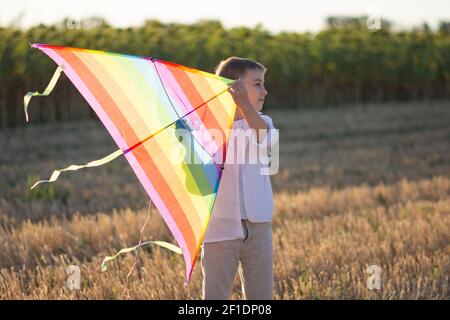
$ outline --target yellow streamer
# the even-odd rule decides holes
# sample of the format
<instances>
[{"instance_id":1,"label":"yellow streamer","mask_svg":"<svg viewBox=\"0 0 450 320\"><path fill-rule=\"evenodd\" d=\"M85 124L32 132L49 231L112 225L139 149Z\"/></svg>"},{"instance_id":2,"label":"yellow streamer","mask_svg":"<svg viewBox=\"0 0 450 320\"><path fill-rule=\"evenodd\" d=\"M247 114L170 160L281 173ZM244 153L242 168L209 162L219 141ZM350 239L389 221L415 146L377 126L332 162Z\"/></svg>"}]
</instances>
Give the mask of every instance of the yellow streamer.
<instances>
[{"instance_id":1,"label":"yellow streamer","mask_svg":"<svg viewBox=\"0 0 450 320\"><path fill-rule=\"evenodd\" d=\"M46 182L50 183L56 181L61 173L65 171L76 171L83 168L100 166L109 162L113 160L124 153L121 149L119 149L107 156L101 159L92 161L84 165L71 165L68 167L63 169L55 170L53 172L49 180L41 180L35 183L31 188L31 189L35 188L38 184Z\"/></svg>"},{"instance_id":2,"label":"yellow streamer","mask_svg":"<svg viewBox=\"0 0 450 320\"><path fill-rule=\"evenodd\" d=\"M63 169L54 170L52 174L48 180L41 180L35 183L31 188L32 189L38 185L45 182L51 183L57 180L62 172L67 171L76 171L83 168L100 166L109 162L123 154L123 150L119 149L109 155L100 159L89 162L84 165L71 165ZM106 272L107 268L106 263L113 260L118 256L124 253L127 253L135 250L142 246L149 244L155 244L172 251L178 254L182 254L182 250L178 247L170 243L162 241L146 241L135 246L122 249L114 255L105 257L101 265L101 270ZM30 101L33 96L48 96L54 88L63 70L63 66L58 66L45 90L41 93L36 91L34 92L28 92L24 97L24 110L27 123L29 121L28 110L28 106ZM142 229L141 231L141 237L142 235Z\"/></svg>"},{"instance_id":3,"label":"yellow streamer","mask_svg":"<svg viewBox=\"0 0 450 320\"><path fill-rule=\"evenodd\" d=\"M27 123L29 120L28 114L27 109L28 111L28 105L30 101L33 96L47 96L51 93L55 86L63 70L63 66L58 66L53 75L47 87L44 91L44 92L40 93L36 91L34 92L28 92L24 97L24 110Z\"/></svg>"}]
</instances>

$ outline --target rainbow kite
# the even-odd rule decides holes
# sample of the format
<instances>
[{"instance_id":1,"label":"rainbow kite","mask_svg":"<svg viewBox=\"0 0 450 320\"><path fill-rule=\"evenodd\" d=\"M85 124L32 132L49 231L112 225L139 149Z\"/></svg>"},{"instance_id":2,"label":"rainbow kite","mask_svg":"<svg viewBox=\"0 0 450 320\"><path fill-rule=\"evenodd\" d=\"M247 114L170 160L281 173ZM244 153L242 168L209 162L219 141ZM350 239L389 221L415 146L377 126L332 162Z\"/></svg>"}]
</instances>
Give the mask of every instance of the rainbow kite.
<instances>
[{"instance_id":1,"label":"rainbow kite","mask_svg":"<svg viewBox=\"0 0 450 320\"><path fill-rule=\"evenodd\" d=\"M163 218L180 248L166 243L154 242L183 254L186 266L186 285L188 284L206 231L221 179L229 131L233 122L236 105L227 89L232 80L180 65L149 57L34 43L32 47L39 49L55 61L58 67L44 93L30 92L24 98L25 115L28 122L27 106L32 96L49 95L62 71L65 73L96 113L118 146L118 150L103 158L83 165L73 165L61 170L55 170L49 180L38 181L32 188L41 182L54 182L61 172L102 165L123 154Z\"/></svg>"}]
</instances>

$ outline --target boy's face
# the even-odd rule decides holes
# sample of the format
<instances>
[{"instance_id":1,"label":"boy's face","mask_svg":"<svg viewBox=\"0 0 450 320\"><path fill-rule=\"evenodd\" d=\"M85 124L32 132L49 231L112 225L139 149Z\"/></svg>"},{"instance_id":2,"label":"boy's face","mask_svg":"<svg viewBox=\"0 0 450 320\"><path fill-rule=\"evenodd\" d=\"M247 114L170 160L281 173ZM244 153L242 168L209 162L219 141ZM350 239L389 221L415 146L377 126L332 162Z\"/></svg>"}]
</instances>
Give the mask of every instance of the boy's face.
<instances>
[{"instance_id":1,"label":"boy's face","mask_svg":"<svg viewBox=\"0 0 450 320\"><path fill-rule=\"evenodd\" d=\"M243 82L247 90L250 102L257 111L261 111L264 103L265 98L268 93L264 86L264 78L265 74L262 70L256 69L247 69L242 79Z\"/></svg>"}]
</instances>

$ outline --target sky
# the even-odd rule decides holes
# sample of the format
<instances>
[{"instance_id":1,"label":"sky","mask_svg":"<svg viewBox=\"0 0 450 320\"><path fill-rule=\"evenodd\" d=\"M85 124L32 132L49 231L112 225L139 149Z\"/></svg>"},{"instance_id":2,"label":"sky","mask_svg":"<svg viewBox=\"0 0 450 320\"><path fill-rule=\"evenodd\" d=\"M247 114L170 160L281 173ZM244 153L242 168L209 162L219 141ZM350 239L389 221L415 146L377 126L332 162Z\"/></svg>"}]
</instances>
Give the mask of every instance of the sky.
<instances>
[{"instance_id":1,"label":"sky","mask_svg":"<svg viewBox=\"0 0 450 320\"><path fill-rule=\"evenodd\" d=\"M440 20L450 21L450 0L429 0L425 1L405 0L320 0L305 1L285 0L268 1L264 0L223 0L219 1L207 0L129 0L125 1L113 0L78 0L74 1L56 0L0 0L4 3L0 8L0 25L7 25L16 20L20 21L20 26L27 27L41 23L51 24L59 21L68 16L75 19L93 16L100 16L104 18L111 24L118 27L138 26L148 19L156 19L162 22L192 23L204 19L221 21L225 27L245 26L252 27L259 23L271 32L278 32L282 31L315 32L323 28L326 17L332 15L369 15L378 14L383 18L393 21L400 28L407 28L427 22L432 28L436 28Z\"/></svg>"}]
</instances>

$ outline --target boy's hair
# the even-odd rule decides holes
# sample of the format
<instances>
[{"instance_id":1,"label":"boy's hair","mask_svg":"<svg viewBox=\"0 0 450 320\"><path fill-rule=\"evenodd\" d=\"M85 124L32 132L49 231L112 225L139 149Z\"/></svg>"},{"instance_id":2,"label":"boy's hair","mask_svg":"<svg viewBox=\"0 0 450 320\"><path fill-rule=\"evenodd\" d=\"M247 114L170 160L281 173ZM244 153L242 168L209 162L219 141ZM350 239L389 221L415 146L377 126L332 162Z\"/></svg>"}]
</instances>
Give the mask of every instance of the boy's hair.
<instances>
[{"instance_id":1,"label":"boy's hair","mask_svg":"<svg viewBox=\"0 0 450 320\"><path fill-rule=\"evenodd\" d=\"M251 69L256 69L261 71L266 72L266 67L261 64L250 59L232 56L220 62L218 66L216 67L215 74L223 77L231 79L236 80L243 76L246 70Z\"/></svg>"}]
</instances>

